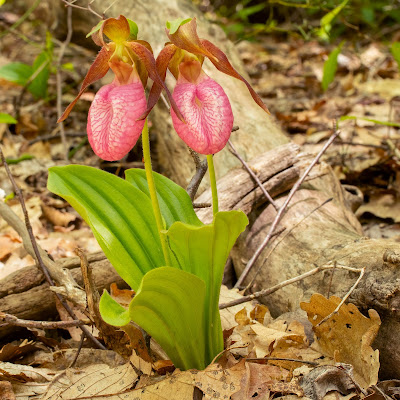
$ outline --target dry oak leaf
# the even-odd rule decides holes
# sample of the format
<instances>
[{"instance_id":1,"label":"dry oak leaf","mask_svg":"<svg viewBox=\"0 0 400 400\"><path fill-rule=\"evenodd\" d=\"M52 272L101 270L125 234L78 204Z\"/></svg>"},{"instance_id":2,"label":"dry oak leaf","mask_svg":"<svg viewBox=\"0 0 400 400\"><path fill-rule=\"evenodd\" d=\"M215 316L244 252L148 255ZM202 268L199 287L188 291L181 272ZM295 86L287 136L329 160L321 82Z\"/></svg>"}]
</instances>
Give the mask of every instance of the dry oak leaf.
<instances>
[{"instance_id":1,"label":"dry oak leaf","mask_svg":"<svg viewBox=\"0 0 400 400\"><path fill-rule=\"evenodd\" d=\"M351 364L354 368L354 375L358 384L362 387L366 388L377 383L379 368L379 351L372 349L371 345L377 335L381 321L377 312L372 309L368 311L369 318L364 316L354 304L345 304L341 306L338 312L332 315L324 322L320 325L317 324L332 313L340 303L341 299L335 296L331 296L328 300L320 294L314 294L311 298L309 303L302 302L300 307L306 311L309 319L313 325L313 329L318 343L323 353L334 358L336 362Z\"/></svg>"},{"instance_id":2,"label":"dry oak leaf","mask_svg":"<svg viewBox=\"0 0 400 400\"><path fill-rule=\"evenodd\" d=\"M159 400L172 399L181 400L192 399L195 389L202 391L204 400L217 398L224 399L229 399L231 395L240 390L240 381L245 371L244 362L241 362L229 369L223 369L219 364L212 364L203 371L189 370L184 372L177 370L171 375L164 377L143 375L139 383L137 383L138 376L130 363L114 368L110 368L106 365L95 365L81 370L67 370L65 375L61 376L50 385L46 394L40 400L68 400L83 399L88 400L92 399L113 400Z\"/></svg>"}]
</instances>

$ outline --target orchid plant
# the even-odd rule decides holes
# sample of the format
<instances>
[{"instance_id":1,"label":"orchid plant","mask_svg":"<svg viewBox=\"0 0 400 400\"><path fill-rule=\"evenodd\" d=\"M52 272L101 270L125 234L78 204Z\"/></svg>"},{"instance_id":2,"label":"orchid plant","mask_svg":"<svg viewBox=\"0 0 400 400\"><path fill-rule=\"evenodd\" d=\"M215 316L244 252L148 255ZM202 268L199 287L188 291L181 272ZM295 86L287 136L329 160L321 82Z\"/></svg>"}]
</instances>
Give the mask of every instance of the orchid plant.
<instances>
[{"instance_id":1,"label":"orchid plant","mask_svg":"<svg viewBox=\"0 0 400 400\"><path fill-rule=\"evenodd\" d=\"M155 60L149 43L137 39L138 28L133 21L122 16L101 21L89 34L101 49L85 78L78 96L66 109L60 120L66 118L86 88L92 83L102 78L110 68L114 74L113 82L102 87L96 95L89 111L87 129L90 144L97 155L105 160L118 160L130 151L142 133L143 154L145 169L130 169L125 172L126 180L94 168L75 165L49 168L48 189L66 199L80 214L89 225L105 254L120 275L136 293L128 308L124 308L105 290L100 301L100 309L103 319L112 325L123 326L134 321L156 339L177 367L203 369L223 350L223 338L218 306L219 294L225 263L236 240L248 223L246 215L240 211L219 212L213 155L224 148L229 138L233 123L233 114L228 98L220 85L206 75L202 68L204 57L208 57L219 70L243 81L257 104L268 111L248 82L235 71L223 52L211 43L198 37L195 19L178 20L167 24L167 34L170 40ZM213 197L213 223L204 225L195 214L190 197L185 190L167 178L152 171L147 120L148 115L159 99L162 89L166 92L171 104L171 114L175 129L186 144L196 151L207 156ZM167 69L175 76L177 83L172 96L164 82ZM153 82L147 102L144 89L149 76Z\"/></svg>"}]
</instances>

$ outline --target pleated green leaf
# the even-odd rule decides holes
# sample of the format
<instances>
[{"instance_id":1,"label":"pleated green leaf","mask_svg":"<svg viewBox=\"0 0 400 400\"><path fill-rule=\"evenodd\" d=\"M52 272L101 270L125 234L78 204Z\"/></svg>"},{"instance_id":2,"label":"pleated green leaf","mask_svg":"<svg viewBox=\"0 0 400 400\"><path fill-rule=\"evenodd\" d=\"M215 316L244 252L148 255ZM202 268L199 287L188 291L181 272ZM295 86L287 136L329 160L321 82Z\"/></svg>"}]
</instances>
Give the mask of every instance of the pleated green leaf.
<instances>
[{"instance_id":1,"label":"pleated green leaf","mask_svg":"<svg viewBox=\"0 0 400 400\"><path fill-rule=\"evenodd\" d=\"M99 244L109 260L122 278L136 291L139 286L142 278L147 271L165 265L158 233L150 199L143 192L121 178L100 170L85 166L72 165L61 167L53 167L49 169L48 189L68 201L90 226Z\"/></svg>"},{"instance_id":2,"label":"pleated green leaf","mask_svg":"<svg viewBox=\"0 0 400 400\"><path fill-rule=\"evenodd\" d=\"M203 224L198 218L194 211L190 197L184 189L169 179L157 173L153 172L154 179L161 211L165 221L167 230L174 222L179 221L196 226L202 226ZM150 195L145 172L143 169L130 169L125 172L126 180L139 189L149 197Z\"/></svg>"},{"instance_id":3,"label":"pleated green leaf","mask_svg":"<svg viewBox=\"0 0 400 400\"><path fill-rule=\"evenodd\" d=\"M116 326L122 326L126 325L130 322L130 318L129 311L123 307L115 300L111 296L105 289L100 299L99 305L99 309L102 317L105 322L111 325Z\"/></svg>"},{"instance_id":4,"label":"pleated green leaf","mask_svg":"<svg viewBox=\"0 0 400 400\"><path fill-rule=\"evenodd\" d=\"M171 267L161 267L148 272L143 279L139 290L130 304L129 311L131 319L152 336L162 347L177 368L184 370L193 368L201 370L206 368L204 328L204 316L205 284L201 279L187 272Z\"/></svg>"},{"instance_id":5,"label":"pleated green leaf","mask_svg":"<svg viewBox=\"0 0 400 400\"><path fill-rule=\"evenodd\" d=\"M243 232L248 223L246 215L241 211L231 211L227 212L218 212L215 216L212 224L197 227L179 222L174 223L168 231L167 236L170 248L181 269L195 275L204 281L206 285L206 293L204 317L205 318L204 333L206 340L206 359L208 363L223 349L223 340L218 303L220 290L225 263L234 244L239 235Z\"/></svg>"}]
</instances>

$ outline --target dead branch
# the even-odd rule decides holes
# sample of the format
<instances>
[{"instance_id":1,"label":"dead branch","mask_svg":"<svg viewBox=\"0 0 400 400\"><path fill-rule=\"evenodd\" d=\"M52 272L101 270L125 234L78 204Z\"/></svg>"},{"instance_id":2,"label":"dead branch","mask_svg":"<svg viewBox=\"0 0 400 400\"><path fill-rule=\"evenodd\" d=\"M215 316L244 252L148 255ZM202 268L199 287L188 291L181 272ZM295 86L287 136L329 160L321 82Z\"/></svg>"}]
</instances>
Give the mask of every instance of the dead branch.
<instances>
[{"instance_id":1,"label":"dead branch","mask_svg":"<svg viewBox=\"0 0 400 400\"><path fill-rule=\"evenodd\" d=\"M20 319L13 315L1 312L0 313L0 321L2 321L6 324L15 326L24 327L30 329L63 329L72 327L76 327L82 325L91 325L91 321L88 320L84 321L80 320L66 321L44 321L24 320ZM4 324L0 324L0 330L4 325Z\"/></svg>"}]
</instances>

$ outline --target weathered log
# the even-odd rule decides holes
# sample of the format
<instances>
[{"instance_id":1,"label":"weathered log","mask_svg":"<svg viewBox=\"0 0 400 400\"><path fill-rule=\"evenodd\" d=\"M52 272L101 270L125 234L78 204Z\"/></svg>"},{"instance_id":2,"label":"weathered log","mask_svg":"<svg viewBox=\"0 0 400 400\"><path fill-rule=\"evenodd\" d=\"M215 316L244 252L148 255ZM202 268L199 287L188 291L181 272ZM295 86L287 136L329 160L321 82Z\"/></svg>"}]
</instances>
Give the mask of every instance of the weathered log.
<instances>
[{"instance_id":1,"label":"weathered log","mask_svg":"<svg viewBox=\"0 0 400 400\"><path fill-rule=\"evenodd\" d=\"M36 266L30 266L19 270L0 281L2 289L2 296L0 299L0 311L11 314L21 319L40 320L47 320L56 315L55 296L47 283L42 283L46 280ZM118 275L107 259L91 262L97 290L109 289L110 284L114 282L121 288L126 287L126 284ZM73 277L79 285L83 285L79 264L70 270ZM16 327L10 326L2 326L0 329L0 339L14 331ZM59 264L76 264L78 258L73 258ZM9 294L3 295L6 290ZM95 258L100 257L97 254ZM13 281L16 283L14 286Z\"/></svg>"}]
</instances>

